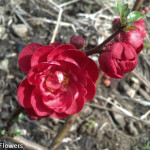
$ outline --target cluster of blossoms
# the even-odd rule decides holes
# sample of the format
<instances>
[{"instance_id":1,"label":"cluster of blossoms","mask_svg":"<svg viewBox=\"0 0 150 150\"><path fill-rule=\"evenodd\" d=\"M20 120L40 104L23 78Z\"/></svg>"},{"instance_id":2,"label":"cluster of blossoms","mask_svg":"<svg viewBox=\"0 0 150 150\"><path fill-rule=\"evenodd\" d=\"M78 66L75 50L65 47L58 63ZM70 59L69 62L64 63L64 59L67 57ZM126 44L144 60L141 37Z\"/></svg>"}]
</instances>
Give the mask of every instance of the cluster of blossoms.
<instances>
[{"instance_id":1,"label":"cluster of blossoms","mask_svg":"<svg viewBox=\"0 0 150 150\"><path fill-rule=\"evenodd\" d=\"M97 79L99 75L99 70L95 62L86 55L83 51L86 45L85 40L81 37L77 36L73 36L70 40L70 44L52 43L49 45L44 46L40 44L34 43L28 44L22 51L19 56L18 60L19 66L23 72L27 73L27 78L23 80L21 84L19 85L17 94L18 100L21 106L25 108L29 115L31 119L36 119L50 116L56 118L65 118L69 115L75 114L81 111L85 103L93 99L95 95L96 90L95 85ZM105 78L105 83L108 87L110 84L109 78L123 78L124 74L133 70L136 66L138 62L137 56L143 48L143 40L146 35L144 20L140 19L132 24L137 28L129 32L121 32L113 41L106 44L104 52L99 56L99 63L102 70L106 75ZM120 19L118 18L113 21L113 31L120 25Z\"/></svg>"},{"instance_id":2,"label":"cluster of blossoms","mask_svg":"<svg viewBox=\"0 0 150 150\"><path fill-rule=\"evenodd\" d=\"M127 73L133 70L136 66L138 62L137 55L138 54L140 53L143 48L143 40L146 36L146 32L143 18L139 20L134 22L132 25L136 27L136 29L129 32L122 32L119 34L117 36L114 40L113 42L110 42L106 44L104 52L99 56L99 61L102 71L108 76L112 78L123 78L125 73ZM119 25L120 27L120 18L116 18L113 22L113 25L112 29L115 30Z\"/></svg>"},{"instance_id":3,"label":"cluster of blossoms","mask_svg":"<svg viewBox=\"0 0 150 150\"><path fill-rule=\"evenodd\" d=\"M95 83L99 75L99 71L97 66L95 62L91 59L86 56L86 54L79 50L71 44L50 43L50 45L44 46L40 44L35 43L31 43L26 46L22 51L19 56L18 61L20 69L26 73L27 73L27 78L23 80L21 84L19 85L17 94L18 100L21 106L25 108L29 115L31 119L36 119L45 117L50 116L56 118L65 118L69 115L75 114L81 111L85 103L93 99L96 91L95 87Z\"/></svg>"}]
</instances>

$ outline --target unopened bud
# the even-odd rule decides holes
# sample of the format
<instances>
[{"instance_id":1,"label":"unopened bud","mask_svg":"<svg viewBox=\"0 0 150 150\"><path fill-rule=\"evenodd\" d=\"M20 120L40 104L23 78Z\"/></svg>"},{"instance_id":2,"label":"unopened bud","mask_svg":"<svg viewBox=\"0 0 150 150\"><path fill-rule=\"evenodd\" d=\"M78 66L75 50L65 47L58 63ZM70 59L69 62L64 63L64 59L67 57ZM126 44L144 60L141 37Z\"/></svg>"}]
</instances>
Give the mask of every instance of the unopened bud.
<instances>
[{"instance_id":1,"label":"unopened bud","mask_svg":"<svg viewBox=\"0 0 150 150\"><path fill-rule=\"evenodd\" d=\"M147 14L149 11L149 7L147 6L145 6L144 9Z\"/></svg>"},{"instance_id":2,"label":"unopened bud","mask_svg":"<svg viewBox=\"0 0 150 150\"><path fill-rule=\"evenodd\" d=\"M80 36L72 36L70 40L70 44L74 45L77 49L81 49L85 48L86 44L85 39Z\"/></svg>"}]
</instances>

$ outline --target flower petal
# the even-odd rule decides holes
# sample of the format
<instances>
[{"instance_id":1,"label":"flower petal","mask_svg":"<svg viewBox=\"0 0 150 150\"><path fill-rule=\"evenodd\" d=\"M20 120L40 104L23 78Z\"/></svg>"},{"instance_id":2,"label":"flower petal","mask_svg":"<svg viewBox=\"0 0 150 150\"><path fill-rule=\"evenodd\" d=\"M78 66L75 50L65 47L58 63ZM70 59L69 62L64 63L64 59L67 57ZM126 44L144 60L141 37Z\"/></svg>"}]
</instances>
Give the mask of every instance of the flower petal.
<instances>
[{"instance_id":1,"label":"flower petal","mask_svg":"<svg viewBox=\"0 0 150 150\"><path fill-rule=\"evenodd\" d=\"M93 60L89 58L89 60L88 58L89 62L87 68L87 76L89 76L91 80L95 83L98 78L99 74L99 70L96 64Z\"/></svg>"},{"instance_id":2,"label":"flower petal","mask_svg":"<svg viewBox=\"0 0 150 150\"><path fill-rule=\"evenodd\" d=\"M36 81L38 81L38 77L40 77L43 72L49 67L52 66L48 63L44 63L46 62L42 63L41 63L32 68L31 68L30 72L29 72L27 77L30 84L35 85L39 82Z\"/></svg>"},{"instance_id":3,"label":"flower petal","mask_svg":"<svg viewBox=\"0 0 150 150\"><path fill-rule=\"evenodd\" d=\"M31 43L26 46L24 48L21 52L18 58L18 63L20 68L23 72L28 73L31 67L31 58L35 51L39 49L39 48L43 46L43 45L36 43Z\"/></svg>"},{"instance_id":4,"label":"flower petal","mask_svg":"<svg viewBox=\"0 0 150 150\"><path fill-rule=\"evenodd\" d=\"M61 45L63 44L56 42L54 43L50 43L50 46L54 46L52 47L56 48Z\"/></svg>"},{"instance_id":5,"label":"flower petal","mask_svg":"<svg viewBox=\"0 0 150 150\"><path fill-rule=\"evenodd\" d=\"M39 48L33 55L31 59L31 65L32 67L42 62L47 62L47 56L51 53L54 48L55 47L49 46L44 46L40 48Z\"/></svg>"},{"instance_id":6,"label":"flower petal","mask_svg":"<svg viewBox=\"0 0 150 150\"><path fill-rule=\"evenodd\" d=\"M46 107L45 106L42 101L42 97L39 90L38 89L34 89L31 95L31 104L35 112L38 116L43 116L41 117L49 115L53 113L53 110L50 109Z\"/></svg>"},{"instance_id":7,"label":"flower petal","mask_svg":"<svg viewBox=\"0 0 150 150\"><path fill-rule=\"evenodd\" d=\"M62 52L67 51L71 49L76 49L73 45L67 44L63 44L59 46L52 52L52 53L48 55L47 60L47 61L51 61L56 57L57 58Z\"/></svg>"},{"instance_id":8,"label":"flower petal","mask_svg":"<svg viewBox=\"0 0 150 150\"><path fill-rule=\"evenodd\" d=\"M87 93L85 97L85 102L87 102L91 101L94 97L96 93L96 90L95 85L91 79L87 79L87 83L86 87Z\"/></svg>"},{"instance_id":9,"label":"flower petal","mask_svg":"<svg viewBox=\"0 0 150 150\"><path fill-rule=\"evenodd\" d=\"M84 99L86 92L84 88L79 88L79 93L80 93L78 97L79 98L76 98L72 104L69 108L70 109L68 109L64 112L69 115L72 115L77 113L81 111L84 106Z\"/></svg>"},{"instance_id":10,"label":"flower petal","mask_svg":"<svg viewBox=\"0 0 150 150\"><path fill-rule=\"evenodd\" d=\"M68 117L68 114L64 113L60 113L54 112L54 113L49 116L51 117L59 119L62 119Z\"/></svg>"},{"instance_id":11,"label":"flower petal","mask_svg":"<svg viewBox=\"0 0 150 150\"><path fill-rule=\"evenodd\" d=\"M17 94L18 100L21 106L25 108L29 108L32 107L31 104L31 94L34 88L34 86L30 85L27 79L26 79L22 81L18 88Z\"/></svg>"}]
</instances>

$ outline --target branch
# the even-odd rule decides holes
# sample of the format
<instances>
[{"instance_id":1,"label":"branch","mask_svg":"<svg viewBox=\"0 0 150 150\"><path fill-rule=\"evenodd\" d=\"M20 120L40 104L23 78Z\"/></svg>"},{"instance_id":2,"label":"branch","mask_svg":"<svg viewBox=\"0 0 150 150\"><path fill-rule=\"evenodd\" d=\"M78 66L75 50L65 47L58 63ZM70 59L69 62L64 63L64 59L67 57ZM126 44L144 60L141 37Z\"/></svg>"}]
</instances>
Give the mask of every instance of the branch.
<instances>
[{"instance_id":1,"label":"branch","mask_svg":"<svg viewBox=\"0 0 150 150\"><path fill-rule=\"evenodd\" d=\"M136 0L136 2L134 4L132 11L138 11L141 5L143 4L144 0Z\"/></svg>"},{"instance_id":2,"label":"branch","mask_svg":"<svg viewBox=\"0 0 150 150\"><path fill-rule=\"evenodd\" d=\"M76 115L69 116L66 121L64 125L61 130L60 130L55 138L52 143L50 147L51 150L55 150L61 143L64 138L67 134L74 123L78 115L79 114L74 114Z\"/></svg>"},{"instance_id":3,"label":"branch","mask_svg":"<svg viewBox=\"0 0 150 150\"><path fill-rule=\"evenodd\" d=\"M109 42L117 35L121 32L122 32L122 29L124 28L121 27L119 28L109 37L102 43L94 48L87 52L85 52L87 56L97 53L101 53L103 47Z\"/></svg>"}]
</instances>

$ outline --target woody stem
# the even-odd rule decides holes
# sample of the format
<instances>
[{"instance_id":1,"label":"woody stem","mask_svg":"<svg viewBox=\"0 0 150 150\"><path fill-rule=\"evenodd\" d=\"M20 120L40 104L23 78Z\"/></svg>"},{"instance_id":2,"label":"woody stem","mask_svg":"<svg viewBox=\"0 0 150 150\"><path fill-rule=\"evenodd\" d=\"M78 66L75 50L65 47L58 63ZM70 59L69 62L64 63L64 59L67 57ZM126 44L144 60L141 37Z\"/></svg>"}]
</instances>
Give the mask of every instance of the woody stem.
<instances>
[{"instance_id":1,"label":"woody stem","mask_svg":"<svg viewBox=\"0 0 150 150\"><path fill-rule=\"evenodd\" d=\"M115 35L118 35L121 31L122 33L123 28L121 27L119 28L110 36L104 41L99 45L90 50L91 51L85 52L87 56L97 53L101 53L103 47L115 37L117 36Z\"/></svg>"},{"instance_id":2,"label":"woody stem","mask_svg":"<svg viewBox=\"0 0 150 150\"><path fill-rule=\"evenodd\" d=\"M134 4L134 6L132 10L133 11L138 11L141 5L143 4L144 0L136 0Z\"/></svg>"},{"instance_id":3,"label":"woody stem","mask_svg":"<svg viewBox=\"0 0 150 150\"><path fill-rule=\"evenodd\" d=\"M55 150L61 143L64 138L67 134L74 123L78 115L79 114L76 114L72 116L69 116L66 120L64 125L60 131L59 131L57 135L54 139L51 145L50 144L50 149L53 150Z\"/></svg>"}]
</instances>

